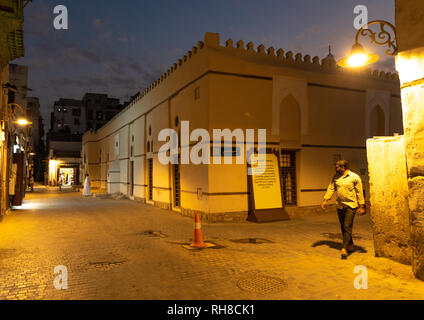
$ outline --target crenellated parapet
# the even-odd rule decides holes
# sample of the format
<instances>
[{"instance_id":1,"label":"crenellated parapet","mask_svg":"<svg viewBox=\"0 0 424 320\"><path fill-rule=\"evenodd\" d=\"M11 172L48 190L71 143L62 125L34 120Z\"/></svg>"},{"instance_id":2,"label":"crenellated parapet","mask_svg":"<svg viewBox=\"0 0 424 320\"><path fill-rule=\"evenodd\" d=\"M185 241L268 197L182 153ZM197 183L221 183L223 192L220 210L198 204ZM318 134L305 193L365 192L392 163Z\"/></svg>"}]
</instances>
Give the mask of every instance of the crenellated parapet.
<instances>
[{"instance_id":1,"label":"crenellated parapet","mask_svg":"<svg viewBox=\"0 0 424 320\"><path fill-rule=\"evenodd\" d=\"M355 74L374 78L379 80L394 81L398 81L398 77L397 73L393 73L376 70L372 71L369 69L364 68L359 70L348 70L344 68L338 67L336 61L331 53L325 58L321 59L317 56L312 57L308 54L304 55L301 53L293 53L291 50L286 52L281 48L277 50L273 47L266 48L263 44L258 45L255 51L253 42L248 42L246 46L244 45L244 41L240 40L236 43L236 47L233 46L234 40L231 38L225 41L225 46L220 47L232 51L237 50L237 52L243 52L247 55L253 58L268 57L270 61L274 61L282 66L296 67L325 72L335 72ZM214 39L213 44L219 43L219 34L212 34L217 39ZM210 46L210 43L205 41L205 46Z\"/></svg>"},{"instance_id":2,"label":"crenellated parapet","mask_svg":"<svg viewBox=\"0 0 424 320\"><path fill-rule=\"evenodd\" d=\"M301 53L294 54L291 50L286 52L280 48L276 50L273 46L266 48L262 43L255 48L254 43L250 41L245 45L244 41L240 40L235 43L233 39L227 39L222 47L220 44L220 35L216 33L205 33L204 42L198 41L196 46L195 46L176 62L146 89L138 94L131 102L129 106L133 105L145 96L180 69L188 62L196 56L199 52L205 48L216 48L225 52L241 55L248 58L266 59L269 63L273 63L278 66L298 68L311 71L331 73L346 73L354 75L363 76L378 80L391 81L399 81L397 73L393 73L376 70L372 70L368 68L364 68L357 70L338 67L336 61L331 53L326 57L321 59L317 56L312 57L308 54L304 55Z\"/></svg>"},{"instance_id":3,"label":"crenellated parapet","mask_svg":"<svg viewBox=\"0 0 424 320\"><path fill-rule=\"evenodd\" d=\"M156 80L148 87L142 91L139 92L134 99L130 102L129 107L133 105L143 98L155 88L172 75L178 70L183 67L183 65L195 56L198 52L204 48L204 42L198 41L196 46L192 47L192 49L175 63Z\"/></svg>"}]
</instances>

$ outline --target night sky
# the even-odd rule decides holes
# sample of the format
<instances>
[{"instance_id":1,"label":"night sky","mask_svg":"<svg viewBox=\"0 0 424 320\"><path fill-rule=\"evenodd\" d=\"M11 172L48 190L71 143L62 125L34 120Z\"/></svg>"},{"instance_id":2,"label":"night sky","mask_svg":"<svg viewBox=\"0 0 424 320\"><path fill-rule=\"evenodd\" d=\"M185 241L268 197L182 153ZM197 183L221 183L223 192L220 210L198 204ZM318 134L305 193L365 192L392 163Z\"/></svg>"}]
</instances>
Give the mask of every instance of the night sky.
<instances>
[{"instance_id":1,"label":"night sky","mask_svg":"<svg viewBox=\"0 0 424 320\"><path fill-rule=\"evenodd\" d=\"M317 55L323 58L328 54L328 45L331 44L333 53L337 59L346 54L352 45L356 31L353 27L353 8L360 3L369 8L369 20L382 19L394 22L394 0L212 0L124 0L119 1L81 0L33 0L25 10L25 57L12 62L29 66L29 87L33 90L28 96L39 96L45 125L48 131L53 102L60 97L80 99L85 92L107 93L123 102L155 80L199 41L203 41L205 31L220 33L222 45L227 39L251 41L257 46L261 44L304 54ZM69 30L55 30L53 26L53 8L57 5L66 5L69 11ZM375 68L393 71L394 59L385 57L384 53L366 40L361 40L366 47L380 54L382 60Z\"/></svg>"}]
</instances>

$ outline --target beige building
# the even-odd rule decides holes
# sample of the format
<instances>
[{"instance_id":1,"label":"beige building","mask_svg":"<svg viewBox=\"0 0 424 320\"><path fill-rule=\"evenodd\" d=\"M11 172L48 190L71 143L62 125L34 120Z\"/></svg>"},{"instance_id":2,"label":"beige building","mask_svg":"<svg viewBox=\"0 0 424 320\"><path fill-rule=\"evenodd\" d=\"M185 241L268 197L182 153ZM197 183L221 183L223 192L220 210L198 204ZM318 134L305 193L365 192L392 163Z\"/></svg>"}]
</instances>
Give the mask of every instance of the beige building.
<instances>
[{"instance_id":1,"label":"beige building","mask_svg":"<svg viewBox=\"0 0 424 320\"><path fill-rule=\"evenodd\" d=\"M12 126L10 123L10 112L8 104L11 96L14 92L13 86L9 82L9 62L20 57L24 57L24 33L23 29L24 13L24 8L30 1L16 0L0 0L0 23L1 27L0 32L0 82L1 86L0 91L0 168L0 214L3 215L10 208L9 195L10 186L9 185L9 178L11 174L12 160L12 146L14 143L13 139L9 137L9 131Z\"/></svg>"},{"instance_id":2,"label":"beige building","mask_svg":"<svg viewBox=\"0 0 424 320\"><path fill-rule=\"evenodd\" d=\"M9 81L11 85L15 87L16 92L13 96L12 100L23 108L23 110L20 116L25 117L25 113L27 108L27 96L29 88L28 87L28 66L13 64L9 64Z\"/></svg>"},{"instance_id":3,"label":"beige building","mask_svg":"<svg viewBox=\"0 0 424 320\"><path fill-rule=\"evenodd\" d=\"M334 171L333 163L343 157L351 162L352 170L360 174L368 195L368 179L366 153L366 138L403 132L399 82L396 74L366 70L340 70L331 54L324 59L267 48L260 44L256 49L251 41L245 46L242 40L234 44L231 38L222 46L218 34L206 33L204 42L200 42L121 112L95 133L86 133L83 138L83 170L90 174L93 188L110 193L119 192L131 198L190 215L197 211L205 219L213 221L246 219L249 209L249 193L246 163L236 165L232 152L223 154L233 158L233 164L201 164L163 165L158 160L158 150L164 142L158 141L158 133L166 127L180 131L181 121L189 121L191 131L197 128L207 129L212 137L214 129L267 129L267 147L274 149L280 154L283 191L287 210L291 216L317 208L320 203Z\"/></svg>"}]
</instances>

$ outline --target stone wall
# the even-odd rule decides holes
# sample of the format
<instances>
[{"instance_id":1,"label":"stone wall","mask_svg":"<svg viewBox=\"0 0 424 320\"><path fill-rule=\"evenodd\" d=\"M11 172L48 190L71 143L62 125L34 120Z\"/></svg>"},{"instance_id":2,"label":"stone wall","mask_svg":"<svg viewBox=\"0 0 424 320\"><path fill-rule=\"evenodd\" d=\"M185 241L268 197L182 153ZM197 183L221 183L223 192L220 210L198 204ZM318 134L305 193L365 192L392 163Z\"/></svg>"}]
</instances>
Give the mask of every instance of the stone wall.
<instances>
[{"instance_id":1,"label":"stone wall","mask_svg":"<svg viewBox=\"0 0 424 320\"><path fill-rule=\"evenodd\" d=\"M396 20L398 52L396 59L396 66L401 84L401 93L408 172L409 198L411 229L412 262L414 274L417 278L424 280L424 165L424 117L423 113L424 107L424 40L423 36L424 24L424 0L396 0Z\"/></svg>"},{"instance_id":2,"label":"stone wall","mask_svg":"<svg viewBox=\"0 0 424 320\"><path fill-rule=\"evenodd\" d=\"M413 271L418 278L424 280L424 218L423 214L424 210L424 176L416 177L409 180L409 203L411 219L411 238Z\"/></svg>"}]
</instances>

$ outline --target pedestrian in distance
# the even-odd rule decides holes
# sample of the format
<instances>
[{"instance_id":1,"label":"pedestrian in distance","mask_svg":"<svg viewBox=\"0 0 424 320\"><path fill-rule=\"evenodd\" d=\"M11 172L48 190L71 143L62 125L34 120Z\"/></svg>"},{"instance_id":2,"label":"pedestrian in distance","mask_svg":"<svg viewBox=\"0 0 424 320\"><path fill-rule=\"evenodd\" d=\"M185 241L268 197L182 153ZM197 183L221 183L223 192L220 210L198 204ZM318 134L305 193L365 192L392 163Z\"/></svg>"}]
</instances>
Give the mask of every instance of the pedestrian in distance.
<instances>
[{"instance_id":1,"label":"pedestrian in distance","mask_svg":"<svg viewBox=\"0 0 424 320\"><path fill-rule=\"evenodd\" d=\"M86 197L91 195L90 186L90 181L89 174L86 174L86 177L84 183L83 196L87 196Z\"/></svg>"},{"instance_id":2,"label":"pedestrian in distance","mask_svg":"<svg viewBox=\"0 0 424 320\"><path fill-rule=\"evenodd\" d=\"M59 189L59 191L62 191L63 177L62 173L59 177L58 183Z\"/></svg>"},{"instance_id":3,"label":"pedestrian in distance","mask_svg":"<svg viewBox=\"0 0 424 320\"><path fill-rule=\"evenodd\" d=\"M33 192L34 186L34 176L31 174L29 181L29 183L30 191Z\"/></svg>"},{"instance_id":4,"label":"pedestrian in distance","mask_svg":"<svg viewBox=\"0 0 424 320\"><path fill-rule=\"evenodd\" d=\"M353 224L355 215L361 216L365 214L365 202L361 178L356 174L349 170L349 163L345 160L340 160L335 164L336 173L333 177L329 185L323 201L321 205L322 209L326 211L326 204L336 192L337 210L343 238L343 246L341 250L341 259L347 259L348 254L354 252L354 245L352 237Z\"/></svg>"}]
</instances>

